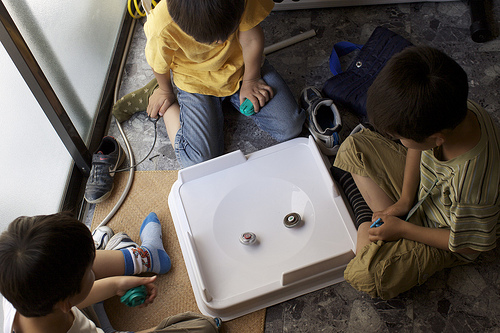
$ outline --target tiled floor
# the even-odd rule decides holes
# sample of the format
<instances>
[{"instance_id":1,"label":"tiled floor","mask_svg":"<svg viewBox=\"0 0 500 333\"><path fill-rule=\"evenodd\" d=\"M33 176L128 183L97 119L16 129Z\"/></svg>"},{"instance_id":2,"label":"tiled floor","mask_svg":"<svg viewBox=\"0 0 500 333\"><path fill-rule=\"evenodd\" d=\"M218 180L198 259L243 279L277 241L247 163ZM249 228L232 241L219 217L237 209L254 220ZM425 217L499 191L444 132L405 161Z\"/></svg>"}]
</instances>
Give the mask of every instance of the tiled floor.
<instances>
[{"instance_id":1,"label":"tiled floor","mask_svg":"<svg viewBox=\"0 0 500 333\"><path fill-rule=\"evenodd\" d=\"M500 125L499 97L500 87L500 39L480 44L472 42L469 31L470 15L465 2L445 2L441 3L423 3L273 12L262 24L268 45L314 28L317 36L269 55L268 59L282 75L296 97L305 86L312 85L320 88L330 76L328 65L329 55L334 42L345 40L363 44L377 25L382 25L400 34L416 44L427 44L444 50L462 65L469 75L470 98L482 104ZM500 249L482 256L477 263L439 272L425 283L389 301L373 299L356 291L344 282L274 306L267 310L266 332L500 332ZM267 134L262 132L247 118L232 110L228 110L226 120L226 148L227 152L239 149L248 154L276 143ZM120 92L120 97L146 84L153 76L143 54L145 41L142 28L144 21L140 21L135 33ZM149 151L153 141L153 127L143 112L122 124L138 161ZM151 156L137 170L179 169L162 121L158 125L158 140ZM500 17L500 0L493 0L488 3L488 14L493 24L493 32L497 37ZM343 112L346 133L356 124L356 119ZM122 140L113 121L109 133ZM344 59L345 67L350 59Z\"/></svg>"}]
</instances>

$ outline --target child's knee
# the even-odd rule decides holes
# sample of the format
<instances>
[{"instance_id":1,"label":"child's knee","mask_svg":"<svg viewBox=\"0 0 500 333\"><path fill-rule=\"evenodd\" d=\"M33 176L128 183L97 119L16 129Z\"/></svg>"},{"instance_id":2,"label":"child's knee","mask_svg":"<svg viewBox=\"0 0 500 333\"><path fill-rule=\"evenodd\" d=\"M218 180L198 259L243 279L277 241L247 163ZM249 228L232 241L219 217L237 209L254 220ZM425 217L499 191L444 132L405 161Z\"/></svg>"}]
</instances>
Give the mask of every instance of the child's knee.
<instances>
[{"instance_id":1,"label":"child's knee","mask_svg":"<svg viewBox=\"0 0 500 333\"><path fill-rule=\"evenodd\" d=\"M276 129L270 133L277 141L282 142L295 138L300 135L302 131L305 119L305 112L303 111L297 106L297 107L294 111L289 113L287 116L282 118L283 119L278 120L279 124L276 124Z\"/></svg>"},{"instance_id":2,"label":"child's knee","mask_svg":"<svg viewBox=\"0 0 500 333\"><path fill-rule=\"evenodd\" d=\"M302 131L302 125L298 125L297 123L292 123L289 127L272 135L278 142L282 142L290 140L295 138L299 136Z\"/></svg>"},{"instance_id":3,"label":"child's knee","mask_svg":"<svg viewBox=\"0 0 500 333\"><path fill-rule=\"evenodd\" d=\"M221 155L223 154L223 149L220 147L212 145L213 146L200 144L196 146L192 144L181 138L176 138L175 147L175 151L176 157L181 166L184 168L195 165Z\"/></svg>"},{"instance_id":4,"label":"child's knee","mask_svg":"<svg viewBox=\"0 0 500 333\"><path fill-rule=\"evenodd\" d=\"M417 243L407 244L409 241L402 241L386 243L380 241L366 246L349 264L344 273L344 278L348 282L356 289L367 293L372 297L379 297L383 299L390 299L409 289L424 282L431 275L427 274L422 274L425 260L420 246L412 247Z\"/></svg>"},{"instance_id":5,"label":"child's knee","mask_svg":"<svg viewBox=\"0 0 500 333\"><path fill-rule=\"evenodd\" d=\"M395 242L386 242L379 241L366 246L349 264L345 272L345 278L354 288L367 293L373 297L379 297L383 299L390 299L410 289L427 281L436 272L444 268L457 266L461 262L452 253L429 246L422 243L402 239Z\"/></svg>"},{"instance_id":6,"label":"child's knee","mask_svg":"<svg viewBox=\"0 0 500 333\"><path fill-rule=\"evenodd\" d=\"M202 332L204 333L219 332L220 320L195 313L191 312L187 312L169 317L165 319L155 328L154 332L166 332Z\"/></svg>"},{"instance_id":7,"label":"child's knee","mask_svg":"<svg viewBox=\"0 0 500 333\"><path fill-rule=\"evenodd\" d=\"M193 150L188 151L184 150L177 150L176 148L176 157L182 168L184 168L192 166L208 160L212 158L212 156L208 154L202 154Z\"/></svg>"},{"instance_id":8,"label":"child's knee","mask_svg":"<svg viewBox=\"0 0 500 333\"><path fill-rule=\"evenodd\" d=\"M352 135L346 137L344 141L341 144L337 153L337 155L350 160L356 160L360 159L360 157L357 145L358 138Z\"/></svg>"},{"instance_id":9,"label":"child's knee","mask_svg":"<svg viewBox=\"0 0 500 333\"><path fill-rule=\"evenodd\" d=\"M344 277L345 281L349 283L352 287L359 291L365 292L373 298L378 297L377 289L375 284L375 280L373 274L369 272L368 267L355 258L350 261L344 272Z\"/></svg>"},{"instance_id":10,"label":"child's knee","mask_svg":"<svg viewBox=\"0 0 500 333\"><path fill-rule=\"evenodd\" d=\"M353 287L357 290L367 293L370 297L375 298L390 299L407 290L417 283L407 283L411 280L402 279L397 276L394 280L391 274L386 274L385 269L380 267L373 269L362 263L357 262L353 258L353 265L345 269L344 276L345 280Z\"/></svg>"}]
</instances>

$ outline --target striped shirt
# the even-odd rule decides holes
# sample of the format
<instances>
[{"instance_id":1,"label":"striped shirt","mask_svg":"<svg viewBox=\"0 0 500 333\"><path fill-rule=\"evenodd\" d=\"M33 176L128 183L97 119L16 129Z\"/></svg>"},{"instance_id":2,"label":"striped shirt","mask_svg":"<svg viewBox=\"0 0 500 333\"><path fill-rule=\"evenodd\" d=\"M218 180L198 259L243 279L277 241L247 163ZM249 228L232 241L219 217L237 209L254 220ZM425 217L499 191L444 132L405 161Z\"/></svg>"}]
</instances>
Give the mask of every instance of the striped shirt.
<instances>
[{"instance_id":1,"label":"striped shirt","mask_svg":"<svg viewBox=\"0 0 500 333\"><path fill-rule=\"evenodd\" d=\"M500 174L499 166L500 162L500 132L487 112L481 106L469 101L468 107L476 116L481 127L481 139L475 147L462 155L447 161L441 161L435 157L436 151L430 150L422 152L421 165L421 179L419 193L419 198L423 197L437 180L437 184L431 191L430 195L419 208L419 215L422 219L424 226L436 228L440 227L450 229L450 235L448 245L450 250L454 252L463 248L468 248L478 251L488 251L495 248L497 239L500 235L500 200L499 196ZM461 259L467 261L473 261L478 255L466 255L455 253Z\"/></svg>"}]
</instances>

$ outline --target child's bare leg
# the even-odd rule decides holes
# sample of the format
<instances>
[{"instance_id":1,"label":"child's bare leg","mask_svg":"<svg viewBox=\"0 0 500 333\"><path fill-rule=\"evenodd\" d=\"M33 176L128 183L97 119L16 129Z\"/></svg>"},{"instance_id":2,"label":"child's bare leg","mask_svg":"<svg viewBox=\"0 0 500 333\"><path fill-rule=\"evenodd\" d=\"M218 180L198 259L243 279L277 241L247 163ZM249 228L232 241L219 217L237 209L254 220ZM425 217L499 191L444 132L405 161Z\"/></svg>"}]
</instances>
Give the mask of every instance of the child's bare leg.
<instances>
[{"instance_id":1,"label":"child's bare leg","mask_svg":"<svg viewBox=\"0 0 500 333\"><path fill-rule=\"evenodd\" d=\"M175 150L175 139L176 135L180 128L180 109L179 104L176 102L169 107L163 116L164 121L168 136L171 142L172 146Z\"/></svg>"},{"instance_id":2,"label":"child's bare leg","mask_svg":"<svg viewBox=\"0 0 500 333\"><path fill-rule=\"evenodd\" d=\"M368 177L352 174L352 176L361 194L368 205L373 212L381 211L395 203L372 179ZM365 222L359 225L357 233L357 239L356 254L364 247L370 243L369 236L370 223Z\"/></svg>"},{"instance_id":3,"label":"child's bare leg","mask_svg":"<svg viewBox=\"0 0 500 333\"><path fill-rule=\"evenodd\" d=\"M381 211L385 209L394 204L394 201L374 182L371 178L358 175L352 173L352 176L360 192L368 205L373 212Z\"/></svg>"},{"instance_id":4,"label":"child's bare leg","mask_svg":"<svg viewBox=\"0 0 500 333\"><path fill-rule=\"evenodd\" d=\"M92 269L94 272L96 279L99 279L112 276L119 276L124 275L125 269L124 255L121 251L117 250L97 250L96 255Z\"/></svg>"},{"instance_id":5,"label":"child's bare leg","mask_svg":"<svg viewBox=\"0 0 500 333\"><path fill-rule=\"evenodd\" d=\"M360 224L357 231L357 233L356 254L360 252L365 246L371 243L369 239L369 234L368 232L370 228L370 223L364 223Z\"/></svg>"}]
</instances>

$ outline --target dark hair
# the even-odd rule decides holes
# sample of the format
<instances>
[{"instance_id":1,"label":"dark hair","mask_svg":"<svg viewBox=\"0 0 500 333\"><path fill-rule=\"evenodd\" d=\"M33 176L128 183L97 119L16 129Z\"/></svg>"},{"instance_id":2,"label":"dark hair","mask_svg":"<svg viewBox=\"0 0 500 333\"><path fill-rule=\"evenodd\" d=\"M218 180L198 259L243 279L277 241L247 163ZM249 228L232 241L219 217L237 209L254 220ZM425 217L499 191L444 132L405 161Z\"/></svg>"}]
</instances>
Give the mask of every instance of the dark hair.
<instances>
[{"instance_id":1,"label":"dark hair","mask_svg":"<svg viewBox=\"0 0 500 333\"><path fill-rule=\"evenodd\" d=\"M51 215L28 217L20 217L14 220L0 236L0 292L14 307L20 314L26 317L35 317L44 316L51 313L56 303L79 293L85 272L93 262L95 255L95 248L92 236L89 228L68 213L59 213Z\"/></svg>"},{"instance_id":2,"label":"dark hair","mask_svg":"<svg viewBox=\"0 0 500 333\"><path fill-rule=\"evenodd\" d=\"M175 23L186 33L201 43L211 44L220 41L226 41L231 34L235 32L239 24L245 8L245 0L167 0L168 10Z\"/></svg>"},{"instance_id":3,"label":"dark hair","mask_svg":"<svg viewBox=\"0 0 500 333\"><path fill-rule=\"evenodd\" d=\"M468 80L465 71L452 59L444 53L436 49L425 46L413 46L405 49L390 59L374 81L368 92L367 105L367 112L370 121L379 132L386 134L394 134L420 143L430 136L445 129L452 129L462 122L467 113Z\"/></svg>"}]
</instances>

